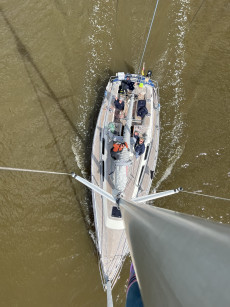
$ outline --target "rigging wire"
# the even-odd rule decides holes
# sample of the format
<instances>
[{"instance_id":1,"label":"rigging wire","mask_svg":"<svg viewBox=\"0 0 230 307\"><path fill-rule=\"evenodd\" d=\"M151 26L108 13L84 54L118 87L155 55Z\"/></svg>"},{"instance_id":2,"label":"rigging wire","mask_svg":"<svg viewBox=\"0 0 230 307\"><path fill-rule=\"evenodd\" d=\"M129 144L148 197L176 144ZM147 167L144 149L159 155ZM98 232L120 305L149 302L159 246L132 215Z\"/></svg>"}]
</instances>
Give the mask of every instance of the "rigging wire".
<instances>
[{"instance_id":1,"label":"rigging wire","mask_svg":"<svg viewBox=\"0 0 230 307\"><path fill-rule=\"evenodd\" d=\"M223 200L230 201L230 199L216 196L204 194L195 192L183 191L182 192L190 194L202 196L211 198Z\"/></svg>"},{"instance_id":2,"label":"rigging wire","mask_svg":"<svg viewBox=\"0 0 230 307\"><path fill-rule=\"evenodd\" d=\"M143 60L146 48L150 34L152 26L155 16L159 1L160 0L157 0L157 1L153 15L149 30L145 45L142 55L139 66L138 73L139 75L141 66Z\"/></svg>"},{"instance_id":3,"label":"rigging wire","mask_svg":"<svg viewBox=\"0 0 230 307\"><path fill-rule=\"evenodd\" d=\"M116 47L117 35L117 23L118 7L119 3L117 2L120 0L117 0L116 4L116 8L115 21L115 43L114 43ZM116 64L116 54L114 55L113 66L113 72L115 72Z\"/></svg>"},{"instance_id":4,"label":"rigging wire","mask_svg":"<svg viewBox=\"0 0 230 307\"><path fill-rule=\"evenodd\" d=\"M0 167L0 170L15 171L27 172L38 173L52 174L61 175L67 175L71 176L71 174L67 173L60 172L46 171L38 170L26 169L16 168L4 167Z\"/></svg>"},{"instance_id":5,"label":"rigging wire","mask_svg":"<svg viewBox=\"0 0 230 307\"><path fill-rule=\"evenodd\" d=\"M179 191L184 193L191 194L201 196L212 198L217 199L223 200L230 201L230 199L228 198L218 197L220 196L209 195L201 193L195 192L191 192L183 190L181 191ZM157 192L163 192L168 190L157 190Z\"/></svg>"},{"instance_id":6,"label":"rigging wire","mask_svg":"<svg viewBox=\"0 0 230 307\"><path fill-rule=\"evenodd\" d=\"M38 173L50 174L61 175L65 175L72 176L72 174L70 173L59 172L49 171L38 170L28 169L17 168L5 167L0 167L0 170L11 171L27 172ZM215 199L230 201L230 199L229 198L225 198L217 196L204 194L203 193L193 192L186 191L182 190L184 191L180 191L184 193L190 194L207 197ZM164 190L158 190L158 192L162 191L166 191Z\"/></svg>"},{"instance_id":7,"label":"rigging wire","mask_svg":"<svg viewBox=\"0 0 230 307\"><path fill-rule=\"evenodd\" d=\"M200 5L200 6L194 15L190 23L189 22L189 27L191 25L194 20L196 16L200 10L205 0L203 0L201 4Z\"/></svg>"},{"instance_id":8,"label":"rigging wire","mask_svg":"<svg viewBox=\"0 0 230 307\"><path fill-rule=\"evenodd\" d=\"M149 0L146 0L145 5L145 9L143 10L148 12L148 15L146 19L145 28L144 26L145 30L144 29L143 34L145 34L147 31L147 25L149 21L149 19L151 12L148 8L147 5L147 1ZM144 36L145 35L143 35L141 40L139 53L138 60L141 56L141 53L143 48L144 42ZM152 0L150 0L151 3ZM135 64L138 65L138 63Z\"/></svg>"}]
</instances>

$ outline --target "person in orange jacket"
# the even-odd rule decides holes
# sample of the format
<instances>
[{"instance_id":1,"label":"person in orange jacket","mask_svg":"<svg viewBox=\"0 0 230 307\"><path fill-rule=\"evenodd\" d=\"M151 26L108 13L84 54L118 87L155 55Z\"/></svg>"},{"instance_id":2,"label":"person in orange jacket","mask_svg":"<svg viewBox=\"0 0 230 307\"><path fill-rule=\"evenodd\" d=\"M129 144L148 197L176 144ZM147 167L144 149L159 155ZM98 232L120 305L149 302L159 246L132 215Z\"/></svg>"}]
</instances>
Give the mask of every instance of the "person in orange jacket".
<instances>
[{"instance_id":1,"label":"person in orange jacket","mask_svg":"<svg viewBox=\"0 0 230 307\"><path fill-rule=\"evenodd\" d=\"M114 143L112 148L111 149L111 157L115 160L119 159L119 155L122 151L124 148L125 147L129 150L128 146L126 142L122 143Z\"/></svg>"},{"instance_id":2,"label":"person in orange jacket","mask_svg":"<svg viewBox=\"0 0 230 307\"><path fill-rule=\"evenodd\" d=\"M125 146L128 150L128 146L126 142L122 143L117 143L113 144L113 146L112 151L115 152L121 152L124 148Z\"/></svg>"}]
</instances>

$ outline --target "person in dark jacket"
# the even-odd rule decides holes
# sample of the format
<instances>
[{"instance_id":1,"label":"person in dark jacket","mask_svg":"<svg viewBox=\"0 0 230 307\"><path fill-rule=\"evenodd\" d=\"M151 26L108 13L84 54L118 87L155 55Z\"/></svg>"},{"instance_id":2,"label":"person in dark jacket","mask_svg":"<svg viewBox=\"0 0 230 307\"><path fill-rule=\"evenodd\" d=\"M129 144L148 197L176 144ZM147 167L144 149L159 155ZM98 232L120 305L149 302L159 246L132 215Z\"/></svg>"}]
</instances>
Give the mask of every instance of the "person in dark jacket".
<instances>
[{"instance_id":1,"label":"person in dark jacket","mask_svg":"<svg viewBox=\"0 0 230 307\"><path fill-rule=\"evenodd\" d=\"M137 109L137 116L140 116L142 119L143 120L146 114L147 115L148 113L148 109L146 107L146 100L138 100Z\"/></svg>"},{"instance_id":2,"label":"person in dark jacket","mask_svg":"<svg viewBox=\"0 0 230 307\"><path fill-rule=\"evenodd\" d=\"M114 101L114 104L116 109L122 111L124 110L124 101L123 101L120 99L115 98L117 99Z\"/></svg>"},{"instance_id":3,"label":"person in dark jacket","mask_svg":"<svg viewBox=\"0 0 230 307\"><path fill-rule=\"evenodd\" d=\"M130 77L127 77L125 81L124 79L121 83L120 87L119 88L119 92L121 93L125 93L126 91L126 95L128 90L130 91L133 91L134 89L134 81L133 83L130 79Z\"/></svg>"},{"instance_id":4,"label":"person in dark jacket","mask_svg":"<svg viewBox=\"0 0 230 307\"><path fill-rule=\"evenodd\" d=\"M143 121L144 117L148 114L148 109L144 106L145 107L141 107L137 112L137 115L141 117Z\"/></svg>"},{"instance_id":5,"label":"person in dark jacket","mask_svg":"<svg viewBox=\"0 0 230 307\"><path fill-rule=\"evenodd\" d=\"M134 137L136 140L136 142L134 146L135 152L135 153L136 158L140 158L138 157L140 156L144 153L145 149L144 139L141 136L140 138L138 132L134 132Z\"/></svg>"},{"instance_id":6,"label":"person in dark jacket","mask_svg":"<svg viewBox=\"0 0 230 307\"><path fill-rule=\"evenodd\" d=\"M128 78L127 76L126 80L127 88L128 89L131 91L135 90L134 89L134 82L131 81L129 76Z\"/></svg>"}]
</instances>

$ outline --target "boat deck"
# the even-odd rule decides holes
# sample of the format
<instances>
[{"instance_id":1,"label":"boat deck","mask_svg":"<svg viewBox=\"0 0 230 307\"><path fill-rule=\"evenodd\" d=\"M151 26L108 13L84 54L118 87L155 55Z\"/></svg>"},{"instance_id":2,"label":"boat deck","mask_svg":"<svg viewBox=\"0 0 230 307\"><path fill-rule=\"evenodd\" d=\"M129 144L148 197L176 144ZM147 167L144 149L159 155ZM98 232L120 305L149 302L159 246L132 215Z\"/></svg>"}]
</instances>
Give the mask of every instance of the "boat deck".
<instances>
[{"instance_id":1,"label":"boat deck","mask_svg":"<svg viewBox=\"0 0 230 307\"><path fill-rule=\"evenodd\" d=\"M146 151L138 160L134 155L131 167L126 167L128 178L127 186L123 194L124 198L129 199L148 194L154 174L158 152L159 132L159 119L158 96L156 90L152 90L152 86L147 84L143 90L138 88L134 90L135 96L133 118L132 122L133 129L132 133L137 130L145 139ZM113 142L108 133L108 128L109 123L114 123L116 131L121 135L127 113L129 97L121 96L125 103L124 111L120 112L116 112L114 105L115 98L118 97L119 81L114 82L110 81L107 86L107 94L104 99L99 115L94 137L91 162L92 182L111 194L113 194L113 177L114 167L110 152ZM128 251L124 226L122 218L112 217L111 215L114 204L98 194L93 192L93 200L95 220L95 224L98 240L98 248L100 255L102 274L110 280L113 288L119 273ZM144 97L146 100L146 106L151 116L147 116L142 120L136 116L136 107L138 99Z\"/></svg>"}]
</instances>

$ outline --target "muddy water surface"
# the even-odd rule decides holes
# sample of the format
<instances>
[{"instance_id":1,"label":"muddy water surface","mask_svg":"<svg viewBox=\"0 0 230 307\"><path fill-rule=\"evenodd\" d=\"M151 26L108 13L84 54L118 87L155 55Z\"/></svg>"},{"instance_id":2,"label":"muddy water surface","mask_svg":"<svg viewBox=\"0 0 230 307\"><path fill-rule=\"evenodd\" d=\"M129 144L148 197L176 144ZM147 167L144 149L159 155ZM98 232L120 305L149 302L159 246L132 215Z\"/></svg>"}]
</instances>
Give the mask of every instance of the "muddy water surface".
<instances>
[{"instance_id":1,"label":"muddy water surface","mask_svg":"<svg viewBox=\"0 0 230 307\"><path fill-rule=\"evenodd\" d=\"M156 1L122 0L96 0L10 1L2 0L0 19L0 90L1 94L0 117L0 166L67 172L75 171L79 175L90 178L90 158L93 133L105 86L109 76L118 71L137 72L141 55ZM152 188L163 190L183 186L184 190L229 198L230 165L229 161L230 109L229 89L230 79L229 70L230 50L229 23L230 5L228 0L181 0L171 1L160 1L144 59L147 67L153 71L153 78L159 81L161 104L161 127L160 150L156 176ZM106 306L106 296L102 289L95 250L91 201L90 192L67 176L9 172L0 171L0 306ZM154 205L195 215L223 223L230 223L230 202L181 193L170 198L158 200ZM113 292L115 306L124 306L130 259L127 259L120 278Z\"/></svg>"}]
</instances>

